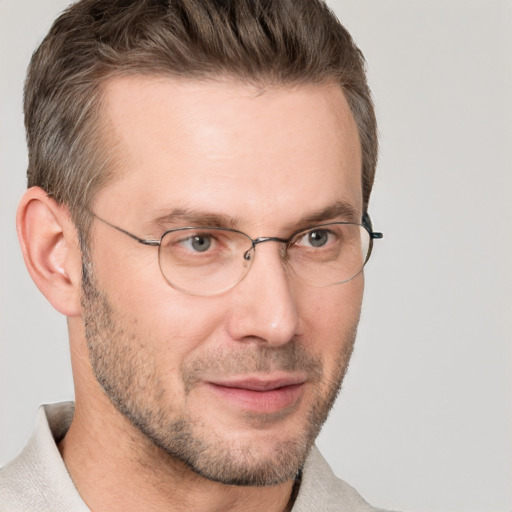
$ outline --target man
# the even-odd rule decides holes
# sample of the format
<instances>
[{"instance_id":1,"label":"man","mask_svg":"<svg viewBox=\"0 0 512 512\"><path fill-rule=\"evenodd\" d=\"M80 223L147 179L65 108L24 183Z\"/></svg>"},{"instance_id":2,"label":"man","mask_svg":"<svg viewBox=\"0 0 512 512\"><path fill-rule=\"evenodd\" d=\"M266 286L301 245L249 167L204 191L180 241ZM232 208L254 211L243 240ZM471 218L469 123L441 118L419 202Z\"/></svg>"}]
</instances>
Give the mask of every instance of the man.
<instances>
[{"instance_id":1,"label":"man","mask_svg":"<svg viewBox=\"0 0 512 512\"><path fill-rule=\"evenodd\" d=\"M191 0L153 1L83 0L70 7L55 23L31 61L24 96L29 151L28 188L18 207L18 231L25 262L33 280L54 307L68 318L76 403L45 406L39 413L37 429L23 453L0 472L0 510L113 511L117 510L374 511L355 490L334 476L313 443L338 393L353 347L363 292L363 270L375 238L367 212L377 157L376 125L362 57L349 35L323 4L317 1Z\"/></svg>"}]
</instances>

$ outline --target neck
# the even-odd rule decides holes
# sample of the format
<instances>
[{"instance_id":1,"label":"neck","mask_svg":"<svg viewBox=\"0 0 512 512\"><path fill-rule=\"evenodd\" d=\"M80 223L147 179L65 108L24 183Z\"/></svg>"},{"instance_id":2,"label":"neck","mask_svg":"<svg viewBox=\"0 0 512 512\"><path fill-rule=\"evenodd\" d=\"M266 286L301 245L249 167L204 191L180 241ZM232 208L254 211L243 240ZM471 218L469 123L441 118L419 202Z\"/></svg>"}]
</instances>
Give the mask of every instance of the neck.
<instances>
[{"instance_id":1,"label":"neck","mask_svg":"<svg viewBox=\"0 0 512 512\"><path fill-rule=\"evenodd\" d=\"M175 459L157 447L116 410L105 396L93 405L81 402L77 393L75 415L69 431L59 446L63 459L82 498L93 512L139 511L156 512L164 510L168 512L186 510L192 512L262 511L277 512L290 511L293 504L293 480L276 486L258 487L228 485L208 480L196 474L182 462ZM98 396L97 390L89 396Z\"/></svg>"}]
</instances>

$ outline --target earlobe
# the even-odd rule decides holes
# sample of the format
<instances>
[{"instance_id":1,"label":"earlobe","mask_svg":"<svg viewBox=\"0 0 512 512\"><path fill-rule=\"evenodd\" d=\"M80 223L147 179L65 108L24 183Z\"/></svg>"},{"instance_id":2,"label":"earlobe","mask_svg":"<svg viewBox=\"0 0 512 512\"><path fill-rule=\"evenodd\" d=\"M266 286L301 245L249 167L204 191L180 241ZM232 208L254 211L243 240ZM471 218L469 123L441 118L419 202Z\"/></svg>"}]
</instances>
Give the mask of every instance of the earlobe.
<instances>
[{"instance_id":1,"label":"earlobe","mask_svg":"<svg viewBox=\"0 0 512 512\"><path fill-rule=\"evenodd\" d=\"M80 295L81 259L76 231L69 214L67 207L60 205L39 187L32 187L26 191L19 204L17 214L17 229L23 255L27 268L35 284L56 310L69 317L80 316Z\"/></svg>"}]
</instances>

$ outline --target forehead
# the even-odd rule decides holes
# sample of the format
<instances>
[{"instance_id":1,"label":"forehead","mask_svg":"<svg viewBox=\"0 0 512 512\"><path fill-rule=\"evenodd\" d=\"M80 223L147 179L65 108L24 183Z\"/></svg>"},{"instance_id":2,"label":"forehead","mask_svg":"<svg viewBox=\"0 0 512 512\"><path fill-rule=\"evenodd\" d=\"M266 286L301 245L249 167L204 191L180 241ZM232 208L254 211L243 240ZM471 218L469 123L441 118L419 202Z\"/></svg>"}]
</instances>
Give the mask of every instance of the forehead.
<instances>
[{"instance_id":1,"label":"forehead","mask_svg":"<svg viewBox=\"0 0 512 512\"><path fill-rule=\"evenodd\" d=\"M313 210L319 210L340 201L351 204L356 210L361 208L361 154L356 125L341 88L335 84L259 87L231 80L194 81L157 77L132 76L113 79L106 88L104 113L109 131L116 143L117 178L98 195L98 203L108 194L108 204L130 202L139 215L156 215L166 208L199 209L239 217L292 216L307 205Z\"/></svg>"}]
</instances>

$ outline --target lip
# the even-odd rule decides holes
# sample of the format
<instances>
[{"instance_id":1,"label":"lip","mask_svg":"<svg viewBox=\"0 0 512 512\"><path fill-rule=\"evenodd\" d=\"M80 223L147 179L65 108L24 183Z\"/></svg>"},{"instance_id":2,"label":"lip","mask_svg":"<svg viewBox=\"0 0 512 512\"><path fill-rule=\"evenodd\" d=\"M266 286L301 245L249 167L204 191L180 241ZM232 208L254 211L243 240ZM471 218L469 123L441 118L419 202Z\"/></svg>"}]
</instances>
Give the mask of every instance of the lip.
<instances>
[{"instance_id":1,"label":"lip","mask_svg":"<svg viewBox=\"0 0 512 512\"><path fill-rule=\"evenodd\" d=\"M271 414L288 410L297 405L303 395L306 379L300 376L283 376L270 378L248 377L211 381L207 383L209 390L225 403L244 411L258 414Z\"/></svg>"}]
</instances>

